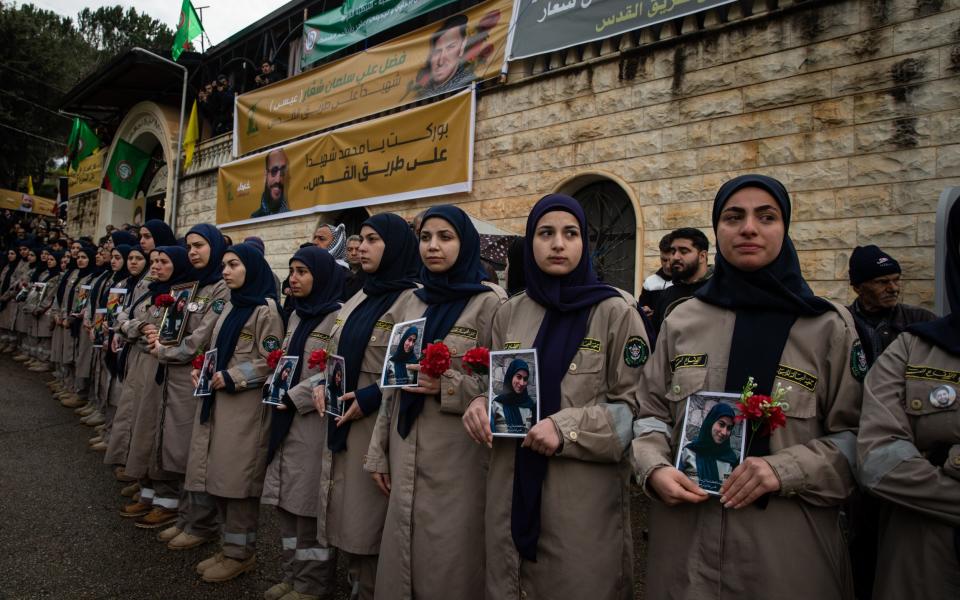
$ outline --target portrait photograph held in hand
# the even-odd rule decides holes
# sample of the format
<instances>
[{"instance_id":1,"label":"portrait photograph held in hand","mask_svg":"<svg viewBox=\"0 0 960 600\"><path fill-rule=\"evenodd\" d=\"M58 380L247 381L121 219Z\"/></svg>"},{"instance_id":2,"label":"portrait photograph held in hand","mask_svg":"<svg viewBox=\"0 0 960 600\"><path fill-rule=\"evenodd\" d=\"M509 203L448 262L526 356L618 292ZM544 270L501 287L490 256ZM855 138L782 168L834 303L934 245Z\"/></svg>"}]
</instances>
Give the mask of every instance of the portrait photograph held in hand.
<instances>
[{"instance_id":1,"label":"portrait photograph held in hand","mask_svg":"<svg viewBox=\"0 0 960 600\"><path fill-rule=\"evenodd\" d=\"M345 386L345 361L342 356L334 355L330 355L327 360L325 378L321 383L326 386L326 413L336 417L342 416L344 411L344 404L340 398L346 393Z\"/></svg>"},{"instance_id":2,"label":"portrait photograph held in hand","mask_svg":"<svg viewBox=\"0 0 960 600\"><path fill-rule=\"evenodd\" d=\"M101 348L105 345L107 334L107 326L108 310L105 308L98 308L95 312L93 327L93 331L94 337L92 347L95 348Z\"/></svg>"},{"instance_id":3,"label":"portrait photograph held in hand","mask_svg":"<svg viewBox=\"0 0 960 600\"><path fill-rule=\"evenodd\" d=\"M173 303L166 308L160 324L158 338L160 344L171 346L179 345L183 335L191 306L190 299L197 288L198 282L192 282L174 286L170 289L170 294L174 299Z\"/></svg>"},{"instance_id":4,"label":"portrait photograph held in hand","mask_svg":"<svg viewBox=\"0 0 960 600\"><path fill-rule=\"evenodd\" d=\"M216 367L218 355L218 350L215 348L204 353L204 360L201 368L197 386L194 392L194 396L198 397L211 395L212 391L211 386L212 379L216 371Z\"/></svg>"},{"instance_id":5,"label":"portrait photograph held in hand","mask_svg":"<svg viewBox=\"0 0 960 600\"><path fill-rule=\"evenodd\" d=\"M524 437L527 433L539 420L539 395L537 354L535 348L490 352L490 381L488 413L493 436L514 437Z\"/></svg>"},{"instance_id":6,"label":"portrait photograph held in hand","mask_svg":"<svg viewBox=\"0 0 960 600\"><path fill-rule=\"evenodd\" d=\"M396 324L392 330L382 371L380 388L395 388L416 385L418 378L418 371L407 367L418 364L422 354L423 341L422 337L426 319L417 319Z\"/></svg>"},{"instance_id":7,"label":"portrait photograph held in hand","mask_svg":"<svg viewBox=\"0 0 960 600\"><path fill-rule=\"evenodd\" d=\"M723 483L740 463L744 455L745 433L745 422L736 422L736 403L741 398L738 394L711 392L697 392L686 399L685 414L676 467L707 493L717 495Z\"/></svg>"},{"instance_id":8,"label":"portrait photograph held in hand","mask_svg":"<svg viewBox=\"0 0 960 600\"><path fill-rule=\"evenodd\" d=\"M89 294L92 287L91 285L82 284L77 291L75 296L73 309L72 312L75 315L80 315L86 307Z\"/></svg>"},{"instance_id":9,"label":"portrait photograph held in hand","mask_svg":"<svg viewBox=\"0 0 960 600\"><path fill-rule=\"evenodd\" d=\"M107 311L108 323L112 326L116 321L116 319L122 309L128 290L124 288L110 288L108 295L106 307Z\"/></svg>"},{"instance_id":10,"label":"portrait photograph held in hand","mask_svg":"<svg viewBox=\"0 0 960 600\"><path fill-rule=\"evenodd\" d=\"M269 381L269 386L263 402L267 404L276 405L282 405L284 397L289 389L290 383L299 360L299 356L289 355L285 355L280 358L272 376Z\"/></svg>"}]
</instances>

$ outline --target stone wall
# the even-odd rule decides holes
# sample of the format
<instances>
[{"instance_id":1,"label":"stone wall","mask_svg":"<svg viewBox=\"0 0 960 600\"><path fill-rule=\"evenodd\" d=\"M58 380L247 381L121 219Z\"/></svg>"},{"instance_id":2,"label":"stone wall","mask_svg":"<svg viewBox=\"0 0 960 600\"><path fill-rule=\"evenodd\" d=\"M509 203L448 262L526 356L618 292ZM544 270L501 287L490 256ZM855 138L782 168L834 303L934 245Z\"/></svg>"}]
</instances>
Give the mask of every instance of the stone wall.
<instances>
[{"instance_id":1,"label":"stone wall","mask_svg":"<svg viewBox=\"0 0 960 600\"><path fill-rule=\"evenodd\" d=\"M904 301L931 306L933 293L934 210L943 187L960 184L960 0L846 0L803 3L769 10L765 2L755 2L752 12L735 3L725 17L704 28L527 77L511 68L511 81L483 91L478 102L473 193L374 207L372 211L392 210L409 217L430 204L452 200L474 215L520 233L530 208L539 197L586 173L606 173L625 183L639 207L638 221L644 257L637 265L647 274L658 267L656 245L661 236L677 226L696 226L710 232L710 206L721 182L748 171L769 174L783 181L794 198L792 237L800 253L804 274L818 293L844 302L852 296L846 278L848 256L854 245L876 243L890 252L904 265ZM315 216L229 230L234 239L253 234L265 238L274 267L285 268L285 260L319 220ZM193 178L194 190L183 190L181 225L212 217L215 177L204 175Z\"/></svg>"}]
</instances>

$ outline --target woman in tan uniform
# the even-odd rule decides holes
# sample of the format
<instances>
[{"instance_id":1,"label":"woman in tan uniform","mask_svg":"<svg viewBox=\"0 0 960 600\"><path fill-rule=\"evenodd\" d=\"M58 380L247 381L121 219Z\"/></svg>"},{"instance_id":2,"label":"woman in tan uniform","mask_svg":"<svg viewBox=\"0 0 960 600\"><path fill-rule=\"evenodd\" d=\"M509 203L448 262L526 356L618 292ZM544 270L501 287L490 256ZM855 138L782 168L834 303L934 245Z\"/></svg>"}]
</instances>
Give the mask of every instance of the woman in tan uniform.
<instances>
[{"instance_id":1,"label":"woman in tan uniform","mask_svg":"<svg viewBox=\"0 0 960 600\"><path fill-rule=\"evenodd\" d=\"M77 392L78 390L78 379L76 369L79 347L79 338L82 327L80 319L80 314L75 310L83 293L80 286L82 282L87 282L96 270L94 258L97 249L87 245L82 245L77 249L77 253L74 259L76 268L69 278L65 289L60 325L64 330L63 343L63 350L65 367L61 391L54 395L64 406L77 408L81 403Z\"/></svg>"},{"instance_id":2,"label":"woman in tan uniform","mask_svg":"<svg viewBox=\"0 0 960 600\"><path fill-rule=\"evenodd\" d=\"M322 545L334 547L347 553L350 577L361 599L368 600L374 597L377 566L387 500L363 468L364 457L368 449L382 398L378 384L392 328L415 289L418 269L417 240L407 223L396 214L382 213L366 219L361 228L361 266L367 276L363 288L344 304L332 330L330 348L345 359L345 393L341 398L346 409L342 417L328 420L327 446L330 452L324 454L321 470L318 511L318 540Z\"/></svg>"},{"instance_id":3,"label":"woman in tan uniform","mask_svg":"<svg viewBox=\"0 0 960 600\"><path fill-rule=\"evenodd\" d=\"M55 396L64 389L63 382L67 367L66 360L64 338L67 332L61 324L64 317L63 309L68 286L75 278L73 277L76 271L74 259L70 253L65 253L61 258L60 267L61 275L53 292L52 304L48 313L51 320L51 361L53 379L46 384Z\"/></svg>"},{"instance_id":4,"label":"woman in tan uniform","mask_svg":"<svg viewBox=\"0 0 960 600\"><path fill-rule=\"evenodd\" d=\"M17 349L16 344L16 336L13 329L16 312L16 304L13 300L20 288L20 283L26 268L26 262L23 258L26 254L26 245L22 244L7 250L8 263L0 273L0 341L3 352L12 352Z\"/></svg>"},{"instance_id":5,"label":"woman in tan uniform","mask_svg":"<svg viewBox=\"0 0 960 600\"><path fill-rule=\"evenodd\" d=\"M866 379L858 444L861 482L865 489L887 501L882 519L874 593L876 600L920 598L927 600L953 600L960 597L960 404L957 397L960 386L960 203L955 203L950 211L947 232L944 277L951 313L939 320L911 326L892 343L871 368Z\"/></svg>"},{"instance_id":6,"label":"woman in tan uniform","mask_svg":"<svg viewBox=\"0 0 960 600\"><path fill-rule=\"evenodd\" d=\"M417 386L388 394L378 419L364 465L389 500L377 574L376 598L434 598L483 599L484 593L483 505L488 456L487 448L473 443L463 432L461 418L472 399L486 394L486 383L478 374L466 375L460 361L466 351L479 346L489 347L493 316L507 296L497 285L484 282L486 275L480 263L480 238L467 213L452 205L430 207L421 221L419 252L423 263L420 279L424 286L408 299L399 318L404 321L425 317L424 344L441 340L449 347L452 357L451 368L438 380L420 372Z\"/></svg>"},{"instance_id":7,"label":"woman in tan uniform","mask_svg":"<svg viewBox=\"0 0 960 600\"><path fill-rule=\"evenodd\" d=\"M62 274L60 264L63 252L49 252L47 259L47 273L39 280L46 284L38 296L37 304L34 310L34 315L36 319L35 329L38 342L38 364L30 370L37 372L46 372L51 370L52 339L53 333L53 322L51 311Z\"/></svg>"},{"instance_id":8,"label":"woman in tan uniform","mask_svg":"<svg viewBox=\"0 0 960 600\"><path fill-rule=\"evenodd\" d=\"M74 342L73 392L65 398L61 398L61 404L69 408L79 409L88 405L92 359L92 341L89 335L89 322L87 318L94 282L103 272L103 260L100 250L92 246L86 246L81 248L77 261L82 271L90 271L79 279L74 289L77 301L71 309L68 323ZM86 266L82 265L86 261Z\"/></svg>"},{"instance_id":9,"label":"woman in tan uniform","mask_svg":"<svg viewBox=\"0 0 960 600\"><path fill-rule=\"evenodd\" d=\"M346 272L325 249L310 245L297 251L290 260L289 282L293 308L283 346L285 355L299 356L300 360L289 381L290 387L272 416L267 471L261 503L276 506L279 515L284 564L284 579L264 593L265 600L277 600L292 592L300 600L313 600L330 597L333 593L336 558L332 549L321 545L317 539L317 491L320 487L320 473L324 455L330 452L326 446L327 418L324 390L327 366L310 360L314 351L326 349L339 309Z\"/></svg>"},{"instance_id":10,"label":"woman in tan uniform","mask_svg":"<svg viewBox=\"0 0 960 600\"><path fill-rule=\"evenodd\" d=\"M492 437L485 398L474 399L462 420L473 440L492 446L485 507L486 597L491 600L564 598L625 599L633 598L633 562L629 499L630 466L626 458L644 363L650 354L641 317L631 295L599 282L591 264L585 214L574 198L552 193L534 205L526 225L524 268L527 290L511 298L497 310L492 327L493 350L536 348L540 418L522 440Z\"/></svg>"},{"instance_id":11,"label":"woman in tan uniform","mask_svg":"<svg viewBox=\"0 0 960 600\"><path fill-rule=\"evenodd\" d=\"M214 498L222 525L222 550L197 565L196 569L206 582L224 582L256 567L255 545L259 506L266 466L270 424L270 409L262 400L261 386L269 374L267 359L271 352L279 349L283 331L283 323L278 309L275 279L263 256L253 246L238 244L228 248L223 257L223 279L230 291L230 299L222 309L211 335L211 349L216 348L218 352L216 371L210 382L213 393L198 403L187 467L186 488L192 492L205 492ZM194 370L194 385L200 370Z\"/></svg>"},{"instance_id":12,"label":"woman in tan uniform","mask_svg":"<svg viewBox=\"0 0 960 600\"><path fill-rule=\"evenodd\" d=\"M45 262L39 257L46 252L32 246L27 253L26 261L28 268L25 281L21 283L20 290L14 300L16 307L16 313L14 325L18 341L19 353L14 356L14 360L29 365L33 360L34 349L35 344L32 336L33 324L35 320L31 310L36 303L36 293L33 285L47 269Z\"/></svg>"},{"instance_id":13,"label":"woman in tan uniform","mask_svg":"<svg viewBox=\"0 0 960 600\"><path fill-rule=\"evenodd\" d=\"M796 252L788 235L791 208L788 193L778 181L762 175L744 175L727 182L719 189L712 212L718 247L715 274L696 296L677 306L664 320L653 358L645 369L647 392L641 396L640 418L634 425L633 457L638 481L653 500L650 515L650 532L647 593L651 598L697 598L841 599L853 597L850 563L839 522L841 507L854 489L854 447L865 362L850 315L843 308L815 296L802 277ZM771 395L777 383L787 389L786 425L769 434L764 427L747 424L747 454L721 486L718 497L709 495L675 467L687 397L699 390L740 393L751 376L756 382L755 394Z\"/></svg>"}]
</instances>

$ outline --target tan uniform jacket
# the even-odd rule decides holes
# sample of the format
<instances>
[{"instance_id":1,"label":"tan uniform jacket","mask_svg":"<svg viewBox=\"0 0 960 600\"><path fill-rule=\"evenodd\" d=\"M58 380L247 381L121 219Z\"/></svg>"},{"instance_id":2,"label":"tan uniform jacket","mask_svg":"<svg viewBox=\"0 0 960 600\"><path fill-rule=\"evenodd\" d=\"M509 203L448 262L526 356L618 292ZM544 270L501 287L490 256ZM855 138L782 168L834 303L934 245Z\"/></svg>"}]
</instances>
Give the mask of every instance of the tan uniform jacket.
<instances>
[{"instance_id":1,"label":"tan uniform jacket","mask_svg":"<svg viewBox=\"0 0 960 600\"><path fill-rule=\"evenodd\" d=\"M14 300L24 284L29 282L29 274L30 266L25 260L21 260L15 268L8 289L0 298L8 302L0 318L0 326L6 329L14 330L16 325L16 318L19 311L19 303Z\"/></svg>"},{"instance_id":2,"label":"tan uniform jacket","mask_svg":"<svg viewBox=\"0 0 960 600\"><path fill-rule=\"evenodd\" d=\"M87 304L81 312L71 317L72 320L81 320L81 325L76 342L76 377L87 378L91 377L92 367L92 359L93 355L92 342L89 336L89 332L87 328L90 323L86 316L90 313L90 307L93 302L93 289L91 288L87 293ZM96 279L101 274L91 274L79 279L77 286L88 285L92 286ZM80 293L79 288L77 293Z\"/></svg>"},{"instance_id":3,"label":"tan uniform jacket","mask_svg":"<svg viewBox=\"0 0 960 600\"><path fill-rule=\"evenodd\" d=\"M60 362L68 365L73 364L75 359L76 343L76 338L73 338L68 325L64 326L58 325L57 329L61 332L60 339L61 344L60 351ZM71 290L78 284L79 276L79 270L74 270L69 276L64 289L63 301L56 308L57 314L57 318L63 320L69 320L70 312L72 307L66 305L70 297Z\"/></svg>"},{"instance_id":4,"label":"tan uniform jacket","mask_svg":"<svg viewBox=\"0 0 960 600\"><path fill-rule=\"evenodd\" d=\"M955 398L960 389L960 359L910 333L903 333L893 342L870 369L865 386L858 444L861 483L867 490L890 502L882 522L874 596L878 600L909 598L944 600L960 598L960 558L954 545L954 529L960 526L960 400ZM930 461L939 462L946 458L941 467Z\"/></svg>"},{"instance_id":5,"label":"tan uniform jacket","mask_svg":"<svg viewBox=\"0 0 960 600\"><path fill-rule=\"evenodd\" d=\"M181 474L186 472L187 460L197 403L200 399L193 396L194 388L191 374L193 369L192 362L195 356L209 349L210 334L229 298L229 290L224 282L220 280L212 284L200 287L189 300L187 309L188 315L182 340L178 346L159 346L158 361L166 367L166 378L162 390L161 413L160 418L162 426L159 431L159 467L165 471Z\"/></svg>"},{"instance_id":6,"label":"tan uniform jacket","mask_svg":"<svg viewBox=\"0 0 960 600\"><path fill-rule=\"evenodd\" d=\"M434 598L483 599L484 593L483 508L489 453L487 448L472 441L464 429L461 416L476 396L486 397L486 377L465 374L460 360L465 352L479 346L490 347L494 314L507 297L499 286L489 285L492 291L476 295L467 304L451 331L443 340L451 351L451 367L440 379L440 396L426 396L423 409L405 440L397 431L400 392L392 390L385 394L364 466L367 471L391 473L391 489L377 574L376 593L378 598ZM399 319L405 321L423 317L428 305L414 295L407 302Z\"/></svg>"},{"instance_id":7,"label":"tan uniform jacket","mask_svg":"<svg viewBox=\"0 0 960 600\"><path fill-rule=\"evenodd\" d=\"M200 423L202 401L197 403L186 476L186 490L205 492L220 497L240 499L260 496L264 480L269 436L271 407L262 402L262 386L270 372L267 361L271 348L278 347L283 336L283 323L275 302L268 298L268 304L256 307L244 326L234 351L228 362L226 371L234 384L234 393L219 389L207 423ZM229 301L211 333L208 345L214 345L224 320L233 308Z\"/></svg>"},{"instance_id":8,"label":"tan uniform jacket","mask_svg":"<svg viewBox=\"0 0 960 600\"><path fill-rule=\"evenodd\" d=\"M561 409L550 417L561 434L563 445L550 462L542 490L541 514L542 520L536 563L521 560L511 537L512 487L517 439L498 438L494 440L486 492L485 523L486 561L486 597L493 600L522 598L532 600L564 598L588 598L592 600L633 598L633 548L630 521L629 463L625 454L631 439L631 423L637 409L637 394L642 375L641 363L650 355L643 325L633 299L624 292L621 297L607 298L591 309L586 335L561 383ZM511 297L498 311L494 320L492 340L494 350L532 348L546 310L524 293ZM640 362L627 358L628 348L647 349Z\"/></svg>"},{"instance_id":9,"label":"tan uniform jacket","mask_svg":"<svg viewBox=\"0 0 960 600\"><path fill-rule=\"evenodd\" d=\"M369 446L377 415L368 415L352 422L345 450L335 454L328 452L323 454L317 511L318 517L318 539L323 546L333 546L354 554L365 555L378 555L388 500L379 490L368 473L363 470L363 460ZM397 317L412 296L414 289L409 289L401 293L393 305L380 317L373 330L363 357L357 388L363 388L379 381L391 330L394 324L402 320ZM342 328L349 316L367 296L360 290L343 305L332 329L328 351L336 355Z\"/></svg>"},{"instance_id":10,"label":"tan uniform jacket","mask_svg":"<svg viewBox=\"0 0 960 600\"><path fill-rule=\"evenodd\" d=\"M40 295L35 309L42 313L37 317L37 336L43 338L50 338L52 334L51 326L53 322L52 309L54 303L56 299L56 293L63 273L59 273L45 280L46 286Z\"/></svg>"},{"instance_id":11,"label":"tan uniform jacket","mask_svg":"<svg viewBox=\"0 0 960 600\"><path fill-rule=\"evenodd\" d=\"M774 432L770 440L772 455L765 458L779 477L782 487L764 510L752 506L737 510L724 510L715 496L701 503L668 507L654 498L650 514L650 541L647 572L658 574L648 579L647 594L652 598L731 598L762 597L771 599L852 598L852 588L846 544L839 526L840 507L854 490L855 436L859 414L861 387L854 374L850 359L862 356L850 314L838 306L839 311L795 321L782 354L776 381L793 388L788 394L787 426ZM648 391L642 399L640 419L635 423L632 456L639 481L647 492L646 480L654 468L674 465L687 396L699 390L723 392L736 313L692 298L677 307L664 321L653 357L645 370Z\"/></svg>"},{"instance_id":12,"label":"tan uniform jacket","mask_svg":"<svg viewBox=\"0 0 960 600\"><path fill-rule=\"evenodd\" d=\"M320 487L321 469L329 453L327 446L327 419L332 417L317 412L312 399L314 385L325 379L325 374L319 367L309 368L309 357L314 350L326 350L337 315L336 311L327 315L308 337L301 360L301 373L299 383L287 391L296 411L289 432L268 466L261 500L263 504L274 505L298 516L318 518L318 491ZM283 347L288 348L292 336L301 320L295 312L291 315Z\"/></svg>"}]
</instances>

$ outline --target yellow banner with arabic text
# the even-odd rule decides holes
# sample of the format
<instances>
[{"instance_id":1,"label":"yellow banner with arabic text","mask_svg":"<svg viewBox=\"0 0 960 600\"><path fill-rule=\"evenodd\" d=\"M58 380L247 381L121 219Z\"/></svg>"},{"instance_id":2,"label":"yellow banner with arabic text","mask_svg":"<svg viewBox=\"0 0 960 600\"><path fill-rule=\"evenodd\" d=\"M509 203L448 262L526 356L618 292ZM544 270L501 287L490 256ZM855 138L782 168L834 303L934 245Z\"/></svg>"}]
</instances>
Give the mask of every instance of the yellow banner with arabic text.
<instances>
[{"instance_id":1,"label":"yellow banner with arabic text","mask_svg":"<svg viewBox=\"0 0 960 600\"><path fill-rule=\"evenodd\" d=\"M217 200L217 224L240 224L263 219L271 219L467 191L471 190L475 93L469 90L441 101L322 134L232 162L219 168Z\"/></svg>"},{"instance_id":2,"label":"yellow banner with arabic text","mask_svg":"<svg viewBox=\"0 0 960 600\"><path fill-rule=\"evenodd\" d=\"M70 197L71 197L100 188L103 177L102 172L106 153L102 151L98 151L81 161L76 171L71 170L68 174L69 178L68 188Z\"/></svg>"},{"instance_id":3,"label":"yellow banner with arabic text","mask_svg":"<svg viewBox=\"0 0 960 600\"><path fill-rule=\"evenodd\" d=\"M53 199L45 198L16 191L4 189L0 189L0 209L15 210L48 216L57 216L57 201Z\"/></svg>"},{"instance_id":4,"label":"yellow banner with arabic text","mask_svg":"<svg viewBox=\"0 0 960 600\"><path fill-rule=\"evenodd\" d=\"M472 82L496 76L502 68L512 8L512 0L489 0L464 12L396 39L313 70L237 97L234 139L237 154L241 155L421 99L465 88Z\"/></svg>"}]
</instances>

